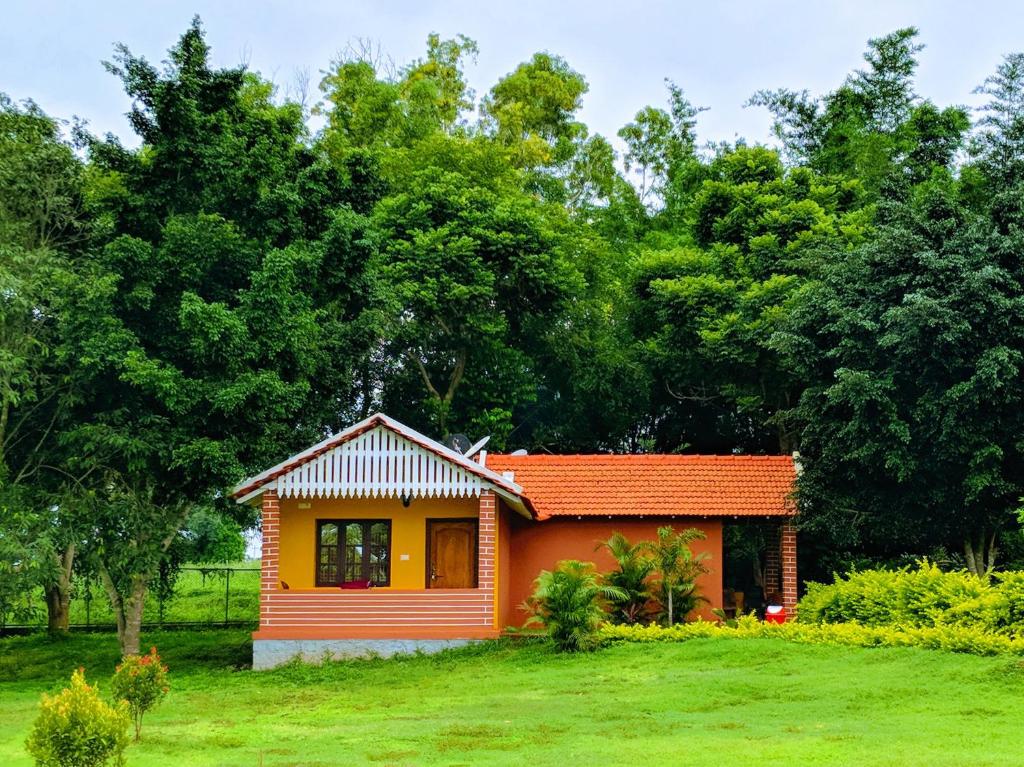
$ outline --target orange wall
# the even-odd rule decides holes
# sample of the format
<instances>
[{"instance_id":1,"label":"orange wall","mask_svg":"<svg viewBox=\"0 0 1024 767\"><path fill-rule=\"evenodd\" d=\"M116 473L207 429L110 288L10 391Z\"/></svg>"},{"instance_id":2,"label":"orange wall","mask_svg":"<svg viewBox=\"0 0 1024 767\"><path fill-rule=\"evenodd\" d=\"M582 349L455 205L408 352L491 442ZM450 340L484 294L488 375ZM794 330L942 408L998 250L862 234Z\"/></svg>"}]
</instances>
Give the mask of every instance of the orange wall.
<instances>
[{"instance_id":1,"label":"orange wall","mask_svg":"<svg viewBox=\"0 0 1024 767\"><path fill-rule=\"evenodd\" d=\"M313 499L306 501L295 499L281 499L280 504L279 543L279 578L293 589L315 589L315 565L316 519L392 519L391 560L391 586L381 588L404 589L425 589L426 557L426 518L478 517L478 498L414 499L407 509L397 498L364 498L360 499Z\"/></svg>"},{"instance_id":2,"label":"orange wall","mask_svg":"<svg viewBox=\"0 0 1024 767\"><path fill-rule=\"evenodd\" d=\"M594 519L558 518L533 523L499 504L497 532L496 601L498 627L523 624L526 614L518 608L532 591L534 581L541 570L553 568L560 559L576 559L595 562L604 572L614 567L612 559L605 551L595 551L596 545L618 530L633 541L654 539L658 527L669 523L678 529L694 526L704 531L708 539L693 542L694 552L707 552L711 557L706 563L711 571L699 579L701 592L711 603L702 613L710 618L710 607L722 606L722 526L719 520L665 519ZM284 499L280 501L279 546L279 578L293 590L315 589L315 524L317 519L392 519L391 584L390 589L425 589L426 518L478 517L478 499L415 499L407 509L398 499L376 498L372 499Z\"/></svg>"},{"instance_id":3,"label":"orange wall","mask_svg":"<svg viewBox=\"0 0 1024 767\"><path fill-rule=\"evenodd\" d=\"M679 530L695 526L708 536L691 544L694 553L708 552L709 558L704 563L711 571L698 579L700 592L710 603L700 612L706 617L711 617L710 608L722 606L722 524L720 520L696 520L688 518L656 519L599 519L555 518L532 523L524 519L510 517L512 563L501 575L509 590L499 619L502 626L521 626L527 615L518 608L532 592L534 581L541 570L551 570L559 560L570 559L594 562L602 572L614 568L614 561L606 551L595 551L596 544L609 538L613 532L619 531L632 542L655 539L657 527L670 525Z\"/></svg>"}]
</instances>

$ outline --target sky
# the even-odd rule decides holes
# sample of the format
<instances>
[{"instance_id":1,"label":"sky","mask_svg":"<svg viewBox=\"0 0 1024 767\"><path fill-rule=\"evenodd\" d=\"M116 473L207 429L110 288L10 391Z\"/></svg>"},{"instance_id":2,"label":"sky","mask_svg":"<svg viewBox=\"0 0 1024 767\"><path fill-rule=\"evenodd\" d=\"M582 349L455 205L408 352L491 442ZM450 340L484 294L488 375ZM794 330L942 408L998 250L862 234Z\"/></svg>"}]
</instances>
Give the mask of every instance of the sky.
<instances>
[{"instance_id":1,"label":"sky","mask_svg":"<svg viewBox=\"0 0 1024 767\"><path fill-rule=\"evenodd\" d=\"M17 100L32 98L53 116L85 118L95 133L113 132L130 144L136 143L124 116L130 105L117 80L101 68L118 41L153 61L160 61L196 13L202 18L216 66L246 64L285 89L294 86L299 72L308 72L314 86L333 58L353 40L371 40L400 66L422 55L428 33L464 34L479 42L480 56L466 71L478 97L537 50L562 55L590 83L580 115L591 130L611 138L644 105L666 103L665 77L678 83L694 103L710 108L698 118L700 140L772 143L767 112L742 105L759 88L793 87L819 94L835 88L850 71L861 65L866 41L907 25L918 26L925 48L920 57L917 92L939 104L979 105L971 91L995 70L1003 54L1024 49L1024 3L977 0L858 1L688 2L571 2L519 0L512 2L393 2L224 0L220 2L146 2L142 0L104 0L98 3L4 0L0 24L0 90Z\"/></svg>"}]
</instances>

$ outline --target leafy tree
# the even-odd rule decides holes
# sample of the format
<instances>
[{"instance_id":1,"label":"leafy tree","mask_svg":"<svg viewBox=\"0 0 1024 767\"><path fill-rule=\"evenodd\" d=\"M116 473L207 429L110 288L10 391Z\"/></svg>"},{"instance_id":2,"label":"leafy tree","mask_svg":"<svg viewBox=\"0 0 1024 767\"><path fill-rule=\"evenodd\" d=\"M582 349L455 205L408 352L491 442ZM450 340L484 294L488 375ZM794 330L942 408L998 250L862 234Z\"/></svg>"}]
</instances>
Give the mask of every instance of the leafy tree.
<instances>
[{"instance_id":1,"label":"leafy tree","mask_svg":"<svg viewBox=\"0 0 1024 767\"><path fill-rule=\"evenodd\" d=\"M566 188L566 207L586 220L599 215L605 204L614 198L622 180L615 167L616 154L611 144L602 136L596 135L579 142L577 150L571 162L565 182Z\"/></svg>"},{"instance_id":2,"label":"leafy tree","mask_svg":"<svg viewBox=\"0 0 1024 767\"><path fill-rule=\"evenodd\" d=\"M960 541L970 570L981 575L995 563L997 534L1012 523L1024 486L1022 365L1024 361L1024 274L1016 257L1024 198L1018 192L1003 201L998 223L965 208L957 182L941 172L904 199L884 204L877 235L844 258L831 261L792 318L792 330L779 336L779 348L796 360L803 378L817 382L806 389L794 413L803 425L800 447L804 469L799 482L804 524L842 546L890 555Z\"/></svg>"},{"instance_id":3,"label":"leafy tree","mask_svg":"<svg viewBox=\"0 0 1024 767\"><path fill-rule=\"evenodd\" d=\"M59 439L68 417L69 404L75 398L72 370L74 364L63 344L62 318L64 306L80 292L85 274L79 266L90 235L89 221L82 204L84 168L72 145L63 136L61 123L45 114L31 101L19 107L0 93L0 399L0 503L8 509L0 518L4 568L17 571L20 583L43 587L51 630L66 630L73 565L83 529L76 525L73 496L80 478L65 469L66 452Z\"/></svg>"},{"instance_id":4,"label":"leafy tree","mask_svg":"<svg viewBox=\"0 0 1024 767\"><path fill-rule=\"evenodd\" d=\"M976 168L991 184L984 189L989 193L1001 189L1011 188L1024 181L1024 53L1015 53L1006 56L997 69L975 92L988 96L989 100L982 109L971 145L971 152L976 160Z\"/></svg>"},{"instance_id":5,"label":"leafy tree","mask_svg":"<svg viewBox=\"0 0 1024 767\"><path fill-rule=\"evenodd\" d=\"M38 525L39 518L30 512L8 505L13 496L8 492L4 494L4 502L0 507L0 593L0 629L9 622L28 624L32 622L39 606L33 593L45 578L41 570L49 559L45 540Z\"/></svg>"},{"instance_id":6,"label":"leafy tree","mask_svg":"<svg viewBox=\"0 0 1024 767\"><path fill-rule=\"evenodd\" d=\"M438 138L430 155L428 147L421 147L420 168L414 169L400 192L383 199L373 216L381 255L373 263L371 278L385 344L391 358L401 362L394 381L385 383L383 399L391 413L425 405L432 424L442 435L448 432L458 391L471 387L470 402L456 413L455 424L478 427L482 403L504 412L500 419L507 420L514 405L532 396L530 342L570 289L574 275L560 253L565 222L558 212L522 191L513 170L496 171L492 161L502 157L501 147L486 139ZM408 400L410 374L417 383L420 395ZM411 414L413 424L423 419Z\"/></svg>"},{"instance_id":7,"label":"leafy tree","mask_svg":"<svg viewBox=\"0 0 1024 767\"><path fill-rule=\"evenodd\" d=\"M648 106L639 111L631 122L617 132L628 148L623 159L626 171L634 171L638 177L638 193L640 201L652 208L659 202L671 202L687 191L682 183L692 178L699 165L695 152L697 138L695 129L697 116L707 108L693 106L685 97L681 88L668 80L670 111Z\"/></svg>"},{"instance_id":8,"label":"leafy tree","mask_svg":"<svg viewBox=\"0 0 1024 767\"><path fill-rule=\"evenodd\" d=\"M864 57L868 67L851 74L839 88L820 99L812 98L808 93L785 89L760 91L751 98L750 105L767 107L774 117L773 130L784 146L791 162L808 165L820 173L840 175L859 179L870 196L876 196L893 176L917 183L927 178L933 166L949 166L970 124L965 108L949 107L941 110L915 95L913 81L922 45L916 42L918 29L909 27L869 41Z\"/></svg>"},{"instance_id":9,"label":"leafy tree","mask_svg":"<svg viewBox=\"0 0 1024 767\"><path fill-rule=\"evenodd\" d=\"M300 106L276 103L271 86L241 69L213 70L198 19L171 50L163 71L121 46L109 69L120 77L133 103L130 121L144 143L129 152L113 139L91 141L91 200L110 232L94 263L100 274L72 313L71 340L89 391L80 404L78 426L67 434L85 464L103 458L92 552L115 609L124 653L137 653L142 604L147 585L194 508L209 508L218 491L256 467L268 465L340 424L354 407L355 369L365 342L353 319L362 311L361 278L365 248L348 246L361 240L360 189L309 149Z\"/></svg>"},{"instance_id":10,"label":"leafy tree","mask_svg":"<svg viewBox=\"0 0 1024 767\"><path fill-rule=\"evenodd\" d=\"M481 108L485 127L503 143L513 148L515 158L521 167L531 168L561 164L570 160L576 151L577 141L586 137L586 128L575 115L588 88L585 79L562 58L548 53L537 53L497 83L483 101Z\"/></svg>"},{"instance_id":11,"label":"leafy tree","mask_svg":"<svg viewBox=\"0 0 1024 767\"><path fill-rule=\"evenodd\" d=\"M243 559L246 549L246 543L241 527L237 522L214 510L201 508L193 511L182 534L184 540L185 550L181 555L183 561L193 563L213 563L234 562Z\"/></svg>"},{"instance_id":12,"label":"leafy tree","mask_svg":"<svg viewBox=\"0 0 1024 767\"><path fill-rule=\"evenodd\" d=\"M428 36L426 57L407 68L402 81L402 87L413 110L426 112L428 124L438 125L443 132L452 133L458 125L460 118L474 106L474 93L467 85L463 70L465 60L475 61L478 51L476 42L462 34L448 40L443 40L435 32ZM410 116L415 123L415 114Z\"/></svg>"},{"instance_id":13,"label":"leafy tree","mask_svg":"<svg viewBox=\"0 0 1024 767\"><path fill-rule=\"evenodd\" d=\"M785 171L776 153L762 147L738 147L719 155L710 165L691 204L691 233L659 238L641 252L634 268L634 331L644 341L656 388L653 399L662 416L657 438L660 449L674 449L681 444L713 452L727 452L737 446L750 450L792 451L797 444L794 427L785 414L799 396L803 382L772 347L771 340L818 269L821 249L829 245L840 253L866 236L870 214L863 207L858 183L820 176L805 168Z\"/></svg>"},{"instance_id":14,"label":"leafy tree","mask_svg":"<svg viewBox=\"0 0 1024 767\"><path fill-rule=\"evenodd\" d=\"M644 549L651 554L659 581L659 598L664 606L667 625L672 626L677 620L684 620L701 600L697 590L696 580L698 575L707 571L702 562L707 559L707 554L694 555L688 544L705 537L703 532L695 528L689 528L676 533L672 526L664 526L657 529L657 540L643 543Z\"/></svg>"},{"instance_id":15,"label":"leafy tree","mask_svg":"<svg viewBox=\"0 0 1024 767\"><path fill-rule=\"evenodd\" d=\"M319 85L327 104L317 109L328 121L318 141L337 164L342 165L354 155L360 157L360 152L369 152L380 161L401 163L402 154L419 141L438 133L451 134L464 131L463 117L473 107L473 94L466 82L464 72L465 61L474 59L477 53L477 43L462 35L447 41L432 33L427 39L427 56L398 71L371 51L350 49L334 63Z\"/></svg>"}]
</instances>

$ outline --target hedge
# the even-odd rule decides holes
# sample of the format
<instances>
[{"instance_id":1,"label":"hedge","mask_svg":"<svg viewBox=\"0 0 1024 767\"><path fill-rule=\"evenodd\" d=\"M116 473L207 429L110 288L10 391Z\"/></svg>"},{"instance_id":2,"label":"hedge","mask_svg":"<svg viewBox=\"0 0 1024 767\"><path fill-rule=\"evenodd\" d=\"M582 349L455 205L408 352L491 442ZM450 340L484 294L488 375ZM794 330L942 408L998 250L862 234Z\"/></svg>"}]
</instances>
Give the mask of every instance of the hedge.
<instances>
[{"instance_id":1,"label":"hedge","mask_svg":"<svg viewBox=\"0 0 1024 767\"><path fill-rule=\"evenodd\" d=\"M995 573L991 580L981 579L964 571L945 572L930 562L922 561L913 569L856 571L836 578L833 584L808 583L806 594L797 607L800 622L821 624L855 622L867 626L909 628L959 626L1012 636L1024 636L1024 572Z\"/></svg>"},{"instance_id":2,"label":"hedge","mask_svg":"<svg viewBox=\"0 0 1024 767\"><path fill-rule=\"evenodd\" d=\"M745 616L730 624L713 623L700 620L668 627L652 625L605 625L598 631L602 642L679 642L704 638L733 639L772 638L801 643L865 647L915 647L986 656L1006 654L1024 656L1024 639L987 631L978 627L950 625L907 627L866 626L858 623L815 624L792 622L781 624L764 623L752 616Z\"/></svg>"}]
</instances>

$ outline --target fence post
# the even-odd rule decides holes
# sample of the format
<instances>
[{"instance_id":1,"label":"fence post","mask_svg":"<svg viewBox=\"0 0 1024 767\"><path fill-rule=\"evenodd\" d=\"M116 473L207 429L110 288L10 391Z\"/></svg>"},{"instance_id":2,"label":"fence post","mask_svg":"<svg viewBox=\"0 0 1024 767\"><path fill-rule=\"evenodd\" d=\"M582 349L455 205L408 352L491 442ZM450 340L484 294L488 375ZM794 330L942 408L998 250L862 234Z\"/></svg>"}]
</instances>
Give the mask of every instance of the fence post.
<instances>
[{"instance_id":1,"label":"fence post","mask_svg":"<svg viewBox=\"0 0 1024 767\"><path fill-rule=\"evenodd\" d=\"M229 608L230 584L232 569L227 567L226 572L225 609L224 612L224 623L226 627L229 619Z\"/></svg>"}]
</instances>

